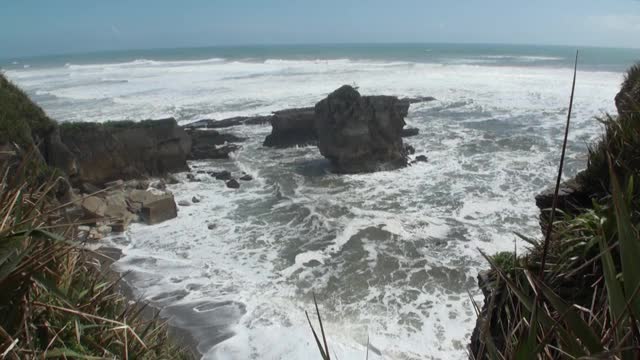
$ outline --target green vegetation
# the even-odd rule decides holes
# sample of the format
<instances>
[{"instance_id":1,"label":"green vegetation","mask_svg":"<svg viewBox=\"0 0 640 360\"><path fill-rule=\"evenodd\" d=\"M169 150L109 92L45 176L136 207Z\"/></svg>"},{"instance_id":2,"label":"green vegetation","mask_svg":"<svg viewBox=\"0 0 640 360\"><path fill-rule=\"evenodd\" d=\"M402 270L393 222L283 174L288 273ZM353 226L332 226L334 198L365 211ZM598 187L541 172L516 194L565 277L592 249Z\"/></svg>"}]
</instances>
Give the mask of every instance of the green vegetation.
<instances>
[{"instance_id":1,"label":"green vegetation","mask_svg":"<svg viewBox=\"0 0 640 360\"><path fill-rule=\"evenodd\" d=\"M167 327L156 318L148 319L143 316L144 305L130 305L125 297L117 291L117 281L104 273L96 261L105 258L72 242L76 226L64 213L64 204L60 205L51 193L60 178L51 177L43 186L25 176L4 177L0 193L0 348L9 359L62 358L108 359L157 359L161 358L190 359L192 354L177 347L167 339ZM29 168L20 164L19 169Z\"/></svg>"},{"instance_id":2,"label":"green vegetation","mask_svg":"<svg viewBox=\"0 0 640 360\"><path fill-rule=\"evenodd\" d=\"M41 138L55 128L56 122L47 117L42 109L31 101L25 93L13 84L0 72L0 143L13 142L23 147L26 147L33 143L33 138Z\"/></svg>"},{"instance_id":3,"label":"green vegetation","mask_svg":"<svg viewBox=\"0 0 640 360\"><path fill-rule=\"evenodd\" d=\"M489 276L491 292L480 327L479 346L472 346L474 359L636 359L640 357L640 209L640 189L637 184L640 174L640 112L621 110L617 117L607 116L601 120L604 125L604 134L600 142L590 149L588 168L576 178L594 197L593 207L572 216L568 215L554 222L546 258L543 262L545 240L524 239L531 245L530 251L519 257L516 264L504 253L486 257L491 267ZM636 90L625 94L623 89L640 89L640 67L636 66L630 71L620 96L624 96L627 104L640 104L640 95Z\"/></svg>"}]
</instances>

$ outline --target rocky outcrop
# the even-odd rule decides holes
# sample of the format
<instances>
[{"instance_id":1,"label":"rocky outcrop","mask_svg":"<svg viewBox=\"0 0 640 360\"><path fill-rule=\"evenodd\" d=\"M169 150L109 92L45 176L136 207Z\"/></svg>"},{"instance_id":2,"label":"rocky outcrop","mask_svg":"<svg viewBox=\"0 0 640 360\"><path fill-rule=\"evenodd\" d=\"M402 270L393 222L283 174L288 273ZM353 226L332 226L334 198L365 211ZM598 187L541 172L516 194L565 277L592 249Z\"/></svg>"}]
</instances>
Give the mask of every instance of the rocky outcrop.
<instances>
[{"instance_id":1,"label":"rocky outcrop","mask_svg":"<svg viewBox=\"0 0 640 360\"><path fill-rule=\"evenodd\" d=\"M393 169L407 165L406 155L401 135L405 124L404 119L408 112L409 104L401 102L397 97L389 96L361 96L353 87L345 85L332 93L325 99L319 102L315 107L315 126L318 137L318 146L322 155L331 161L335 171L341 173L356 173Z\"/></svg>"},{"instance_id":2,"label":"rocky outcrop","mask_svg":"<svg viewBox=\"0 0 640 360\"><path fill-rule=\"evenodd\" d=\"M272 130L271 134L267 136L263 144L264 146L281 148L302 145L316 144L317 140L317 135L315 129L315 108L300 108L298 109L291 109L275 112L271 119Z\"/></svg>"},{"instance_id":3,"label":"rocky outcrop","mask_svg":"<svg viewBox=\"0 0 640 360\"><path fill-rule=\"evenodd\" d=\"M404 137L410 137L415 136L419 134L419 129L415 128L404 128L401 133L401 136Z\"/></svg>"},{"instance_id":4,"label":"rocky outcrop","mask_svg":"<svg viewBox=\"0 0 640 360\"><path fill-rule=\"evenodd\" d=\"M240 117L234 117L221 120L207 119L198 120L188 124L183 127L186 129L211 129L224 128L241 125L259 125L266 124L270 122L272 116L250 116L248 117L242 116Z\"/></svg>"},{"instance_id":5,"label":"rocky outcrop","mask_svg":"<svg viewBox=\"0 0 640 360\"><path fill-rule=\"evenodd\" d=\"M102 124L92 123L63 124L60 128L61 142L70 150L78 170L69 174L73 183L80 183L87 182L98 185L117 179L129 179L147 176L157 176L172 172L189 170L186 161L190 153L191 147L191 137L181 128L177 124L173 118L159 120L152 120L137 122L115 122Z\"/></svg>"},{"instance_id":6,"label":"rocky outcrop","mask_svg":"<svg viewBox=\"0 0 640 360\"><path fill-rule=\"evenodd\" d=\"M580 177L579 174L577 177L562 183L559 189L557 203L557 209L568 214L576 214L582 211L586 208L590 208L592 204L592 198L595 194L590 191L579 181ZM536 204L540 211L540 221L543 233L546 231L546 225L548 221L553 203L555 186L547 189L535 197Z\"/></svg>"},{"instance_id":7,"label":"rocky outcrop","mask_svg":"<svg viewBox=\"0 0 640 360\"><path fill-rule=\"evenodd\" d=\"M228 158L230 153L239 149L239 145L229 144L228 143L245 141L243 139L231 134L222 134L215 130L190 130L186 133L190 135L192 143L189 159L197 160L202 159L224 159Z\"/></svg>"},{"instance_id":8,"label":"rocky outcrop","mask_svg":"<svg viewBox=\"0 0 640 360\"><path fill-rule=\"evenodd\" d=\"M418 103L435 101L436 100L434 97L428 96L419 96L417 97L409 97L401 98L399 101L402 103L414 104Z\"/></svg>"}]
</instances>

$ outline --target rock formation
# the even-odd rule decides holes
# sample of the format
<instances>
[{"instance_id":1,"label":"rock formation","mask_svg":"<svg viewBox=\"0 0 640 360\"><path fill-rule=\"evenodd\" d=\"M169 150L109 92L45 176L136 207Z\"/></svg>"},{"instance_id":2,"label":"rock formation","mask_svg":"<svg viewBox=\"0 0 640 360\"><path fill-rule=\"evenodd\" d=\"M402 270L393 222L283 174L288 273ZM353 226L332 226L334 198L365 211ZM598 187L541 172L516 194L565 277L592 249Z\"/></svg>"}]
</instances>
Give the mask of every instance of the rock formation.
<instances>
[{"instance_id":1,"label":"rock formation","mask_svg":"<svg viewBox=\"0 0 640 360\"><path fill-rule=\"evenodd\" d=\"M270 121L272 116L250 116L248 117L242 116L240 117L234 117L221 120L207 119L198 120L188 124L183 127L186 129L211 129L224 128L241 125L257 125L266 124Z\"/></svg>"},{"instance_id":2,"label":"rock formation","mask_svg":"<svg viewBox=\"0 0 640 360\"><path fill-rule=\"evenodd\" d=\"M155 176L173 172L183 171L188 169L186 161L190 153L191 147L191 139L182 128L178 127L174 118L159 120L152 120L137 122L117 122L101 124L95 123L70 123L60 126L60 134L62 142L70 151L75 160L77 171L69 174L73 183L87 182L98 185L117 179L129 179L145 176Z\"/></svg>"},{"instance_id":3,"label":"rock formation","mask_svg":"<svg viewBox=\"0 0 640 360\"><path fill-rule=\"evenodd\" d=\"M186 132L190 135L192 142L192 147L189 155L189 159L197 160L202 159L221 159L228 158L230 153L239 149L239 145L229 144L228 143L245 141L243 139L231 134L222 134L215 130L190 130Z\"/></svg>"},{"instance_id":4,"label":"rock formation","mask_svg":"<svg viewBox=\"0 0 640 360\"><path fill-rule=\"evenodd\" d=\"M317 140L316 132L314 127L315 117L315 112L314 108L300 108L298 109L289 109L275 112L270 121L272 126L272 130L271 134L267 136L263 144L264 146L281 148L299 145L315 144Z\"/></svg>"},{"instance_id":5,"label":"rock formation","mask_svg":"<svg viewBox=\"0 0 640 360\"><path fill-rule=\"evenodd\" d=\"M325 99L319 102L315 107L315 127L318 137L318 146L322 155L331 161L335 171L341 173L353 173L368 172L398 168L407 165L406 155L401 135L405 124L404 119L408 112L409 103L400 101L397 97L389 96L361 96L353 87L345 85L332 93Z\"/></svg>"}]
</instances>

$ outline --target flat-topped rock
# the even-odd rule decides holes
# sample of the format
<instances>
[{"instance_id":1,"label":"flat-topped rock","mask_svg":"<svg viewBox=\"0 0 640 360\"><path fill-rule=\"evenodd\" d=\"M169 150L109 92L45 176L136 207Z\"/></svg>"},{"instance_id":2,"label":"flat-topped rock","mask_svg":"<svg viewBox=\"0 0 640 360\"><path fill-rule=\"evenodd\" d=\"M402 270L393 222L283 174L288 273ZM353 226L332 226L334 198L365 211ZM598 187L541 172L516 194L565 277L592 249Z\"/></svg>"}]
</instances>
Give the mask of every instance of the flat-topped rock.
<instances>
[{"instance_id":1,"label":"flat-topped rock","mask_svg":"<svg viewBox=\"0 0 640 360\"><path fill-rule=\"evenodd\" d=\"M101 123L68 123L60 125L60 132L61 140L73 156L76 169L74 173L70 174L72 183L80 184L85 182L97 185L102 185L113 180L138 178L146 176L158 176L171 172L184 171L188 169L187 161L191 148L191 139L183 129L177 125L174 118L158 120L150 120L138 122L129 121Z\"/></svg>"},{"instance_id":2,"label":"flat-topped rock","mask_svg":"<svg viewBox=\"0 0 640 360\"><path fill-rule=\"evenodd\" d=\"M275 112L271 119L272 130L271 134L267 136L263 144L264 146L281 148L294 146L314 144L317 142L317 136L314 125L315 121L315 110L312 106L308 108L303 108L289 109Z\"/></svg>"},{"instance_id":3,"label":"flat-topped rock","mask_svg":"<svg viewBox=\"0 0 640 360\"><path fill-rule=\"evenodd\" d=\"M326 99L319 102L315 107L315 127L318 137L318 146L322 155L331 161L335 171L341 173L355 173L394 169L400 167L406 166L407 162L406 153L402 138L402 130L405 125L404 119L408 112L409 104L401 102L397 97L389 96L361 96L353 87L346 85L331 93Z\"/></svg>"}]
</instances>

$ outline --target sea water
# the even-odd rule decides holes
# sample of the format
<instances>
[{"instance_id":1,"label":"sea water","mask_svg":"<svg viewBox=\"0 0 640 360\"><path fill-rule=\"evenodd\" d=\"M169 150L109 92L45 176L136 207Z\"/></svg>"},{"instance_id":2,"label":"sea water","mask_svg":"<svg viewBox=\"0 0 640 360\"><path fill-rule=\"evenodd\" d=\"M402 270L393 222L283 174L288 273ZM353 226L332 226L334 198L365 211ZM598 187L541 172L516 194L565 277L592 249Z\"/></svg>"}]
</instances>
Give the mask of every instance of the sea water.
<instances>
[{"instance_id":1,"label":"sea water","mask_svg":"<svg viewBox=\"0 0 640 360\"><path fill-rule=\"evenodd\" d=\"M480 252L525 251L514 232L539 238L538 212L533 197L553 183L569 100L575 49L564 47L426 44L422 45L341 45L269 46L155 50L66 55L1 61L5 75L27 91L52 117L60 121L136 120L172 116L182 123L203 118L221 119L239 115L263 115L285 108L311 106L344 83L357 86L362 94L436 97L436 101L411 105L406 123L421 130L418 136L405 139L430 161L393 171L356 175L335 175L314 145L279 150L261 147L270 125L240 126L222 130L248 139L230 159L191 162L193 172L225 169L255 177L234 191L205 173L197 175L199 182L186 181L169 187L179 201L199 197L202 201L179 209L178 218L154 226L136 225L110 242L123 250L125 256L115 264L116 270L131 272L127 279L137 295L160 307L171 324L191 332L205 359L315 359L320 357L304 312L308 311L317 330L312 295L317 297L332 355L341 360L364 359L369 342L369 359L465 359L468 340L476 319L472 299L482 302L475 275L488 266ZM582 48L568 153L567 178L586 166L586 147L598 138L601 129L594 117L615 111L614 98L627 67L640 57L639 50Z\"/></svg>"}]
</instances>

